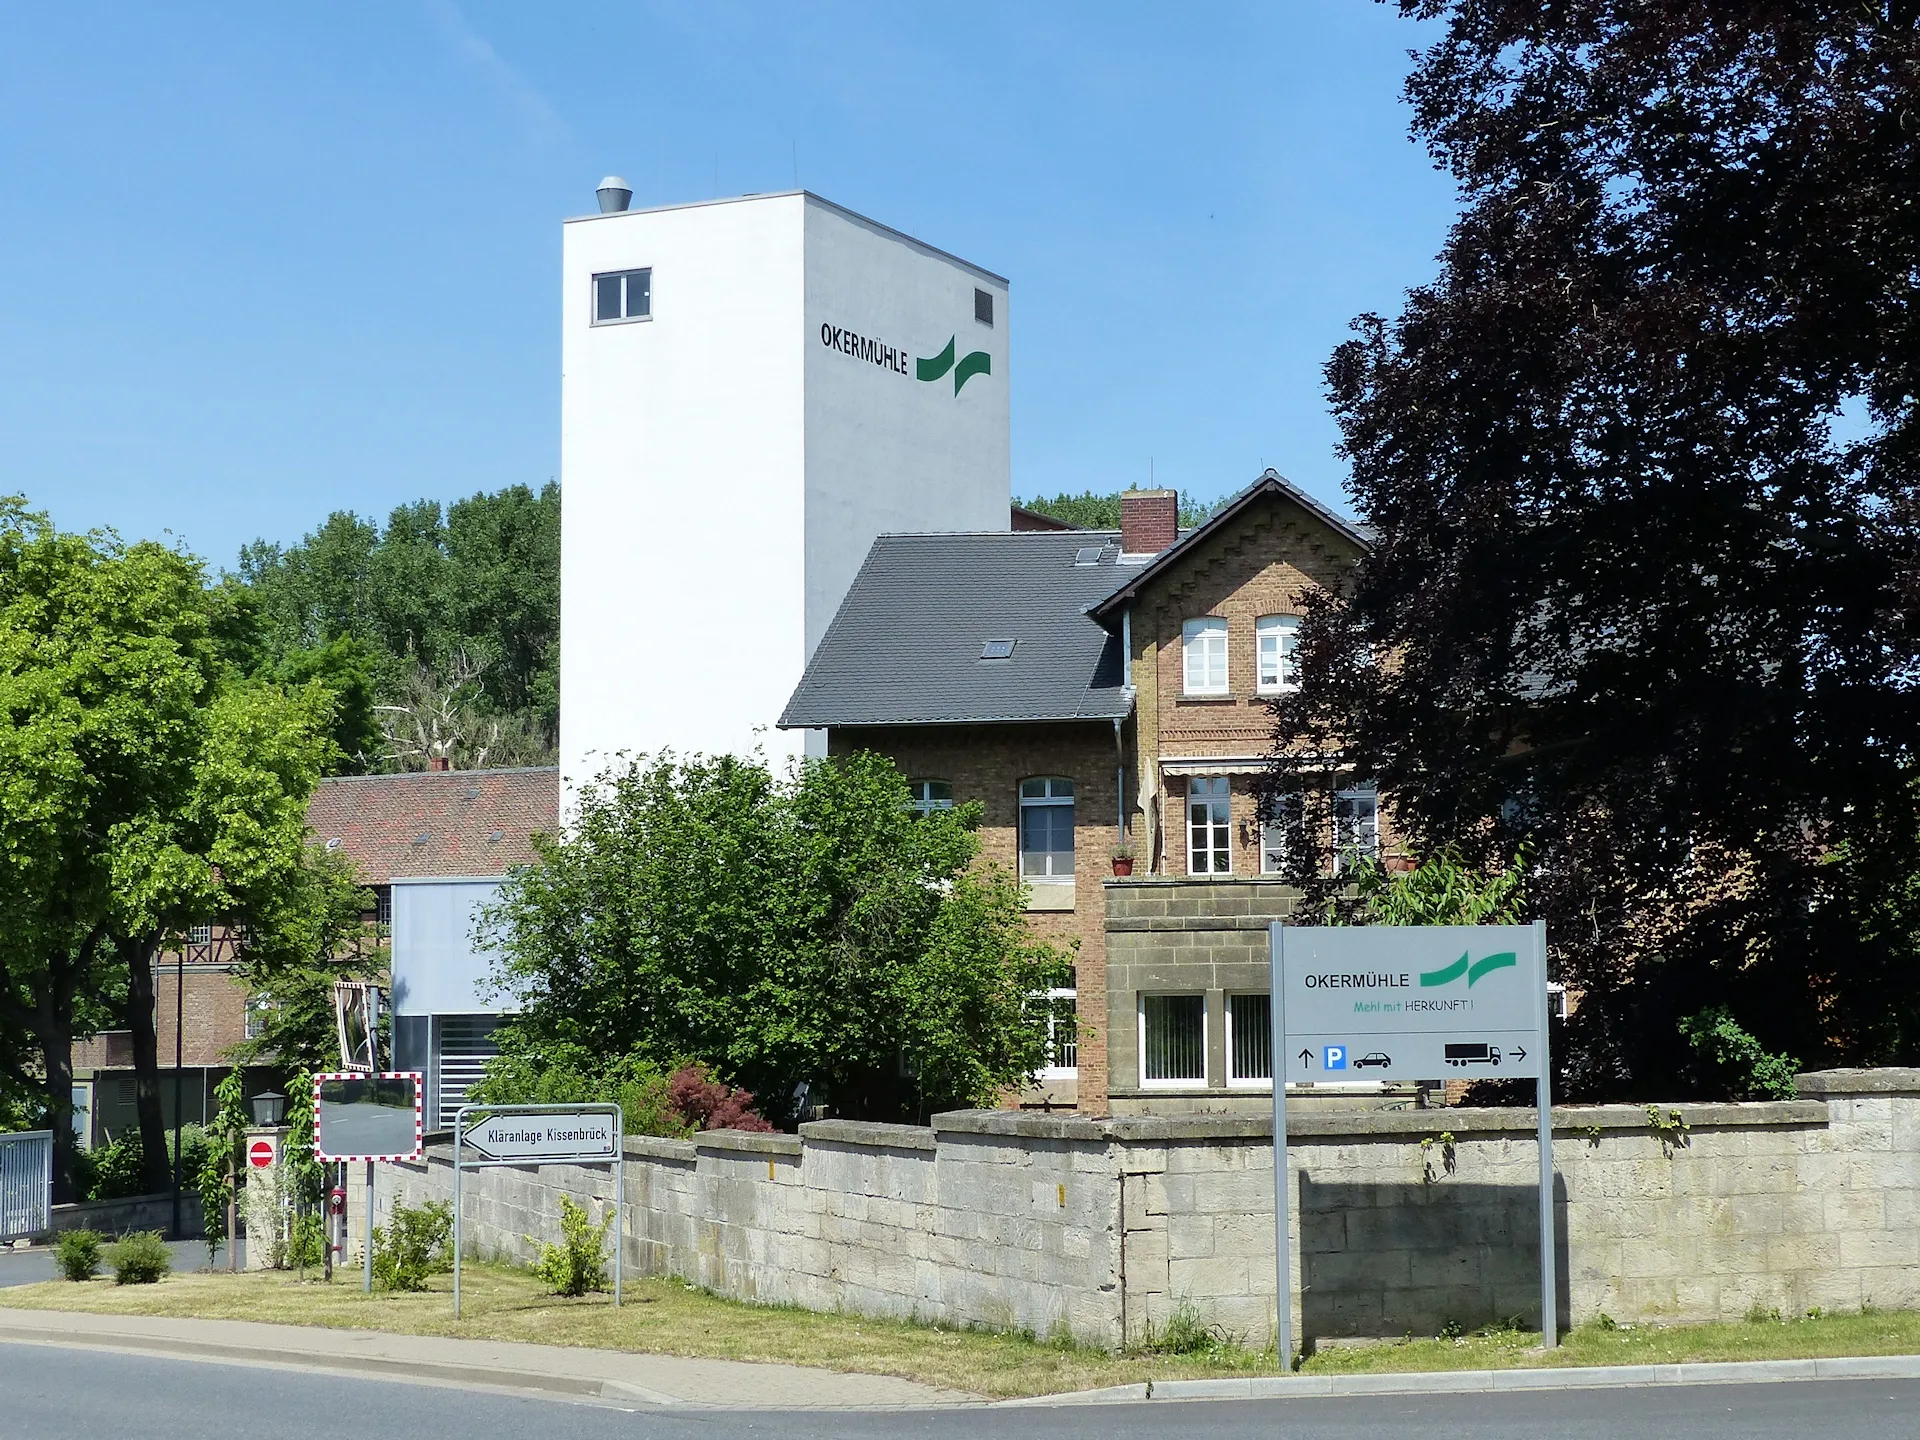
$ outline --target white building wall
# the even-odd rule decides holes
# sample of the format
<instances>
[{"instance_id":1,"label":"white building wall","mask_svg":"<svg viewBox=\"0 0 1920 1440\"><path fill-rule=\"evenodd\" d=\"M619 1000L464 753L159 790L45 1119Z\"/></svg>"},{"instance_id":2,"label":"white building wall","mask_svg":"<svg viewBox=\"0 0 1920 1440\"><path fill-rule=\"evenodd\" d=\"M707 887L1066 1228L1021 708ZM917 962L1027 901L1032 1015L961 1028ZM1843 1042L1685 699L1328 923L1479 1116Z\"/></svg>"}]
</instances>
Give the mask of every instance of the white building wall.
<instances>
[{"instance_id":1,"label":"white building wall","mask_svg":"<svg viewBox=\"0 0 1920 1440\"><path fill-rule=\"evenodd\" d=\"M582 218L563 227L561 766L567 790L603 771L619 751L798 754L802 738L772 728L874 537L885 530L1006 529L1011 491L1007 403L1006 284L995 277L802 192ZM591 324L593 274L651 267L652 318L618 325ZM939 354L952 336L959 354L988 351L991 368L954 393L951 374L927 384L914 379L914 360ZM899 353L892 368L828 347L821 326L881 341ZM994 294L995 326L973 321L975 286Z\"/></svg>"}]
</instances>

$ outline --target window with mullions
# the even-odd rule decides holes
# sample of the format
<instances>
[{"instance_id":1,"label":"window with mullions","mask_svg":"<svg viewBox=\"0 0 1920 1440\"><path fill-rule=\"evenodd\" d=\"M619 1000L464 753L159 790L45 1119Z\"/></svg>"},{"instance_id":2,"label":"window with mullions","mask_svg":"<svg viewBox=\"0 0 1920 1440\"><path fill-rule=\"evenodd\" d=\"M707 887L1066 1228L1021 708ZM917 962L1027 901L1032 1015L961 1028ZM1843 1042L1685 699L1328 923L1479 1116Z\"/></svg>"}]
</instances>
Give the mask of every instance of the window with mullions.
<instances>
[{"instance_id":1,"label":"window with mullions","mask_svg":"<svg viewBox=\"0 0 1920 1440\"><path fill-rule=\"evenodd\" d=\"M598 325L650 319L651 269L646 268L627 271L596 274L593 278L593 324Z\"/></svg>"},{"instance_id":2,"label":"window with mullions","mask_svg":"<svg viewBox=\"0 0 1920 1440\"><path fill-rule=\"evenodd\" d=\"M1292 693L1298 689L1297 651L1299 619L1293 616L1266 616L1256 621L1257 657L1258 663L1257 688L1260 694Z\"/></svg>"},{"instance_id":3,"label":"window with mullions","mask_svg":"<svg viewBox=\"0 0 1920 1440\"><path fill-rule=\"evenodd\" d=\"M1227 645L1228 629L1226 619L1211 617L1183 622L1184 693L1188 695L1226 695L1229 690Z\"/></svg>"},{"instance_id":4,"label":"window with mullions","mask_svg":"<svg viewBox=\"0 0 1920 1440\"><path fill-rule=\"evenodd\" d=\"M938 810L953 809L953 788L950 782L928 779L913 779L908 782L912 798L910 806L922 816Z\"/></svg>"},{"instance_id":5,"label":"window with mullions","mask_svg":"<svg viewBox=\"0 0 1920 1440\"><path fill-rule=\"evenodd\" d=\"M1070 779L1044 778L1022 781L1020 792L1020 872L1023 878L1069 882L1074 874L1074 782Z\"/></svg>"},{"instance_id":6,"label":"window with mullions","mask_svg":"<svg viewBox=\"0 0 1920 1440\"><path fill-rule=\"evenodd\" d=\"M1378 800L1376 787L1370 783L1336 791L1333 802L1334 860L1336 874L1346 874L1364 862L1377 859L1379 850Z\"/></svg>"},{"instance_id":7,"label":"window with mullions","mask_svg":"<svg viewBox=\"0 0 1920 1440\"><path fill-rule=\"evenodd\" d=\"M1231 873L1230 782L1226 776L1213 777L1192 777L1188 783L1189 873L1195 875Z\"/></svg>"},{"instance_id":8,"label":"window with mullions","mask_svg":"<svg viewBox=\"0 0 1920 1440\"><path fill-rule=\"evenodd\" d=\"M1226 998L1228 1085L1270 1085L1272 1078L1272 1016L1270 995L1265 994L1230 994Z\"/></svg>"},{"instance_id":9,"label":"window with mullions","mask_svg":"<svg viewBox=\"0 0 1920 1440\"><path fill-rule=\"evenodd\" d=\"M1205 1083L1206 1016L1204 995L1195 994L1143 995L1140 999L1140 1035L1141 1079L1143 1086L1199 1085Z\"/></svg>"}]
</instances>

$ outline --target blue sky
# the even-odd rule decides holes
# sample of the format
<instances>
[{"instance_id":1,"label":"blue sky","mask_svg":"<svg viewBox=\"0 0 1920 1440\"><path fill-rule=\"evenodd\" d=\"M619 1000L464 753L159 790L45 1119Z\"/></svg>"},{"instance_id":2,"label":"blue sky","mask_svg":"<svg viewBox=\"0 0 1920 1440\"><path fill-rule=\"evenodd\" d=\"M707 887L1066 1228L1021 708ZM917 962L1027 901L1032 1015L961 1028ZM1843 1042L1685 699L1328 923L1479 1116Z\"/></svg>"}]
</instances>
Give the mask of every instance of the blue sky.
<instances>
[{"instance_id":1,"label":"blue sky","mask_svg":"<svg viewBox=\"0 0 1920 1440\"><path fill-rule=\"evenodd\" d=\"M589 210L601 174L624 173L643 205L804 186L1012 278L1013 480L1020 495L1158 481L1214 497L1270 465L1338 504L1342 476L1319 370L1355 313L1396 310L1404 289L1428 277L1453 209L1453 188L1409 139L1399 89L1422 31L1367 0L1288 0L1280 5L695 3L543 6L440 0L290 6L61 3L0 12L0 491L20 491L66 526L113 525L129 538L170 533L221 566L254 536L291 542L336 508L376 515L423 495L442 499L558 475L558 221Z\"/></svg>"}]
</instances>

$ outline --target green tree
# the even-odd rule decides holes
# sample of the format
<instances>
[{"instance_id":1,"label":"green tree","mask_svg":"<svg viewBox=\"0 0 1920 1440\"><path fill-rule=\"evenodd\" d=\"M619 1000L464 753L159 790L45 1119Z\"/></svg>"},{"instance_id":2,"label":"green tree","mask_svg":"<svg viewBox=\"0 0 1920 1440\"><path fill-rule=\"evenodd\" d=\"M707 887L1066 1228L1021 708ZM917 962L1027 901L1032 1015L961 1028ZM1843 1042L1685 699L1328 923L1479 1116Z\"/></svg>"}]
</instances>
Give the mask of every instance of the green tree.
<instances>
[{"instance_id":1,"label":"green tree","mask_svg":"<svg viewBox=\"0 0 1920 1440\"><path fill-rule=\"evenodd\" d=\"M383 530L372 521L340 511L293 547L255 541L241 553L230 629L248 672L290 681L322 680L338 694L336 738L350 768L420 768L426 756L416 733L426 728L444 743L434 752L466 765L550 762L558 717L559 489L551 483L537 493L520 485L446 505L424 500L395 508ZM382 727L375 714L404 718ZM390 744L395 728L405 740Z\"/></svg>"},{"instance_id":2,"label":"green tree","mask_svg":"<svg viewBox=\"0 0 1920 1440\"><path fill-rule=\"evenodd\" d=\"M541 863L513 875L484 924L503 954L497 980L519 1011L506 1027L514 1049L589 1058L575 1067L597 1069L630 1054L659 1068L690 1058L778 1103L798 1081L809 1081L845 1115L895 1118L992 1100L1043 1062L1044 1022L1025 1012L1026 999L1057 979L1068 957L1028 934L1017 882L976 865L978 807L917 816L900 772L880 757L864 754L804 765L778 780L762 765L729 757L680 761L670 756L612 771L581 791L567 837L541 842Z\"/></svg>"},{"instance_id":3,"label":"green tree","mask_svg":"<svg viewBox=\"0 0 1920 1440\"><path fill-rule=\"evenodd\" d=\"M192 557L151 544L125 546L109 534L66 534L16 501L0 504L0 932L0 1031L6 1068L41 1094L56 1141L56 1194L72 1195L71 1042L119 1016L132 1033L136 1097L148 1183L158 1189L167 1174L155 1038L153 963L157 953L196 923L223 919L246 927L252 943L274 946L307 922L298 911L307 795L330 753L331 693L318 684L294 688L241 680L222 662L215 621L230 614ZM28 1034L37 1049L37 1066L26 1067Z\"/></svg>"},{"instance_id":4,"label":"green tree","mask_svg":"<svg viewBox=\"0 0 1920 1440\"><path fill-rule=\"evenodd\" d=\"M154 544L124 545L111 535L62 532L16 499L0 501L0 936L0 1037L7 1041L6 1069L42 1095L53 1134L55 1198L73 1198L74 1166L71 1097L73 1040L103 1020L99 1003L127 972L117 948L114 854L123 840L191 781L200 712L214 690L214 666L199 568L189 558ZM27 1036L32 1035L38 1065L28 1065Z\"/></svg>"},{"instance_id":5,"label":"green tree","mask_svg":"<svg viewBox=\"0 0 1920 1440\"><path fill-rule=\"evenodd\" d=\"M1920 1058L1920 968L1903 923L1861 927L1858 915L1888 915L1919 819L1910 780L1920 722L1920 305L1915 18L1911 5L1681 7L1656 0L1580 0L1552 6L1402 0L1401 9L1442 27L1407 83L1416 134L1459 184L1463 205L1433 282L1412 292L1398 317L1363 316L1326 371L1357 508L1377 537L1343 591L1311 609L1301 628L1301 691L1278 706L1272 796L1313 791L1330 771L1375 777L1413 843L1485 861L1532 837L1538 860L1528 888L1567 983L1584 993L1563 1053L1569 1094L1657 1094L1687 1083L1676 1022L1721 1003L1767 1048L1839 1063Z\"/></svg>"}]
</instances>

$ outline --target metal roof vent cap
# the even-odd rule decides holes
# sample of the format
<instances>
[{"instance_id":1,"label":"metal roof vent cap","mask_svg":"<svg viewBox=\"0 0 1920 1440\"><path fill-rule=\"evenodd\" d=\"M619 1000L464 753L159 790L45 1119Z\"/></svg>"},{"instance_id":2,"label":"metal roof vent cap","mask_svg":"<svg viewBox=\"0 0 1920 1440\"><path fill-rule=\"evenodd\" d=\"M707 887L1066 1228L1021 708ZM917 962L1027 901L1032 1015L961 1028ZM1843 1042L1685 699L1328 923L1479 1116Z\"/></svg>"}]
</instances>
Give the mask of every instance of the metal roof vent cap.
<instances>
[{"instance_id":1,"label":"metal roof vent cap","mask_svg":"<svg viewBox=\"0 0 1920 1440\"><path fill-rule=\"evenodd\" d=\"M628 210L633 191L623 177L609 175L600 182L596 192L601 213L619 213Z\"/></svg>"}]
</instances>

